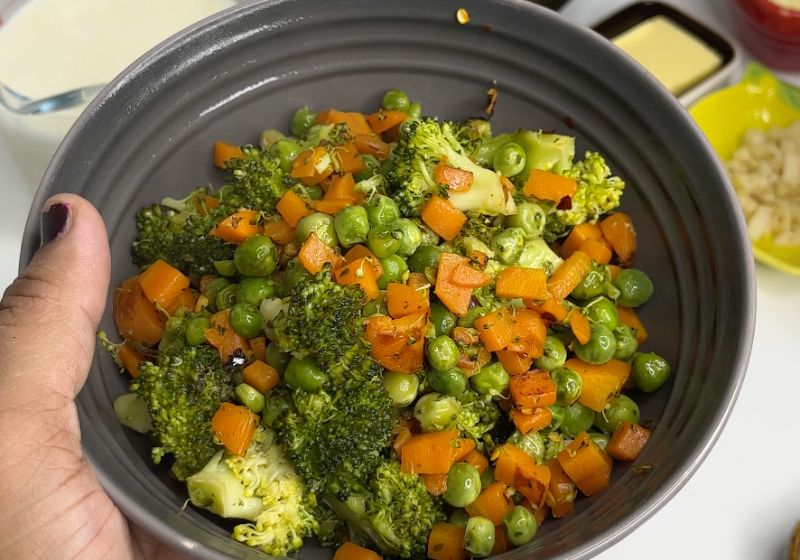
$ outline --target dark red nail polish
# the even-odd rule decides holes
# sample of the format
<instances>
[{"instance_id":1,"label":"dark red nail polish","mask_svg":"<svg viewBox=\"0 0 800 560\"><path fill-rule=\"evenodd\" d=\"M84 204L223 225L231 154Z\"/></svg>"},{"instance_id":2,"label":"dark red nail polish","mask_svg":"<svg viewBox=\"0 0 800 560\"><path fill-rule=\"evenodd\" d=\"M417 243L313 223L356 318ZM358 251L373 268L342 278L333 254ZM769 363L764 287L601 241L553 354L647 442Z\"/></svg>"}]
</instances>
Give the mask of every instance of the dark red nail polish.
<instances>
[{"instance_id":1,"label":"dark red nail polish","mask_svg":"<svg viewBox=\"0 0 800 560\"><path fill-rule=\"evenodd\" d=\"M52 241L59 237L63 236L69 229L71 225L72 210L69 204L59 202L52 205L47 210L43 212L41 222L41 240L42 244Z\"/></svg>"}]
</instances>

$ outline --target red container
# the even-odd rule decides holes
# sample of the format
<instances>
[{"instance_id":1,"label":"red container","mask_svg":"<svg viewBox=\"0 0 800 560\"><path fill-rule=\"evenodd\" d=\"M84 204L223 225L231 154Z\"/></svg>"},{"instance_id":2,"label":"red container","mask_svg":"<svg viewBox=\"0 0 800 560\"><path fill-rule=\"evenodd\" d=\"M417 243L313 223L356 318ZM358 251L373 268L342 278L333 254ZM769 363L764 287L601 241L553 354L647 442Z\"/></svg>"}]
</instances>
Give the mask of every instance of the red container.
<instances>
[{"instance_id":1,"label":"red container","mask_svg":"<svg viewBox=\"0 0 800 560\"><path fill-rule=\"evenodd\" d=\"M740 39L755 58L774 68L784 70L800 70L800 11L784 8L768 0L733 0L733 19Z\"/></svg>"}]
</instances>

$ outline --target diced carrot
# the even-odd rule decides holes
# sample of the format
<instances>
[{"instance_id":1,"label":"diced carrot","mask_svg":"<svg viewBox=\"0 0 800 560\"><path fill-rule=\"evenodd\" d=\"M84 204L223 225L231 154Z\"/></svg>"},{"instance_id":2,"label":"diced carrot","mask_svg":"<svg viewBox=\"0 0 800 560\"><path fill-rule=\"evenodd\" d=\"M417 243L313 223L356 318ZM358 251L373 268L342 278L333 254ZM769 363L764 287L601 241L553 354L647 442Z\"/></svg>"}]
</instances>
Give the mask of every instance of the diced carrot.
<instances>
[{"instance_id":1,"label":"diced carrot","mask_svg":"<svg viewBox=\"0 0 800 560\"><path fill-rule=\"evenodd\" d=\"M501 350L509 346L513 341L515 336L513 319L509 310L505 308L500 308L495 311L489 313L475 320L474 325L478 331L478 335L483 343L486 350L491 351Z\"/></svg>"},{"instance_id":2,"label":"diced carrot","mask_svg":"<svg viewBox=\"0 0 800 560\"><path fill-rule=\"evenodd\" d=\"M351 142L332 147L332 153L333 165L336 171L340 173L358 173L366 169L366 165L361 155L357 150L354 144Z\"/></svg>"},{"instance_id":3,"label":"diced carrot","mask_svg":"<svg viewBox=\"0 0 800 560\"><path fill-rule=\"evenodd\" d=\"M533 504L539 508L544 502L550 479L550 470L545 466L538 465L532 457L515 445L506 442L496 453L496 457L494 475L496 480L513 487L527 498Z\"/></svg>"},{"instance_id":4,"label":"diced carrot","mask_svg":"<svg viewBox=\"0 0 800 560\"><path fill-rule=\"evenodd\" d=\"M617 312L619 321L634 330L638 343L641 344L647 340L648 336L647 330L635 310L628 308L617 306Z\"/></svg>"},{"instance_id":5,"label":"diced carrot","mask_svg":"<svg viewBox=\"0 0 800 560\"><path fill-rule=\"evenodd\" d=\"M225 142L215 142L214 146L213 161L215 166L221 169L226 169L226 162L231 159L240 158L244 156L242 149L238 146L233 145Z\"/></svg>"},{"instance_id":6,"label":"diced carrot","mask_svg":"<svg viewBox=\"0 0 800 560\"><path fill-rule=\"evenodd\" d=\"M353 205L354 201L350 199L327 199L323 198L322 200L314 200L307 202L315 211L334 216L344 209Z\"/></svg>"},{"instance_id":7,"label":"diced carrot","mask_svg":"<svg viewBox=\"0 0 800 560\"><path fill-rule=\"evenodd\" d=\"M397 434L395 436L393 441L392 446L398 458L401 456L401 450L403 446L412 437L412 433L410 427L405 425L400 425L397 430Z\"/></svg>"},{"instance_id":8,"label":"diced carrot","mask_svg":"<svg viewBox=\"0 0 800 560\"><path fill-rule=\"evenodd\" d=\"M515 408L511 414L514 424L521 433L526 434L532 431L537 431L549 426L552 420L552 413L548 407L536 407L531 413L527 414Z\"/></svg>"},{"instance_id":9,"label":"diced carrot","mask_svg":"<svg viewBox=\"0 0 800 560\"><path fill-rule=\"evenodd\" d=\"M441 431L412 435L400 449L401 470L409 474L447 474L453 463L452 447L459 439L458 430L452 429Z\"/></svg>"},{"instance_id":10,"label":"diced carrot","mask_svg":"<svg viewBox=\"0 0 800 560\"><path fill-rule=\"evenodd\" d=\"M348 172L333 179L327 192L325 193L324 198L330 200L346 199L355 202L359 202L363 199L363 195L356 193L355 188L356 184L352 174Z\"/></svg>"},{"instance_id":11,"label":"diced carrot","mask_svg":"<svg viewBox=\"0 0 800 560\"><path fill-rule=\"evenodd\" d=\"M152 264L143 272L139 275L139 283L144 294L150 302L163 308L169 307L182 291L189 287L189 279L177 269L169 264L162 260L157 260Z\"/></svg>"},{"instance_id":12,"label":"diced carrot","mask_svg":"<svg viewBox=\"0 0 800 560\"><path fill-rule=\"evenodd\" d=\"M354 138L353 142L359 153L370 155L380 160L385 159L388 155L390 150L390 146L375 134L356 134Z\"/></svg>"},{"instance_id":13,"label":"diced carrot","mask_svg":"<svg viewBox=\"0 0 800 560\"><path fill-rule=\"evenodd\" d=\"M436 474L421 474L420 477L423 483L430 494L434 496L441 496L447 491L447 473L438 473Z\"/></svg>"},{"instance_id":14,"label":"diced carrot","mask_svg":"<svg viewBox=\"0 0 800 560\"><path fill-rule=\"evenodd\" d=\"M543 317L551 321L559 323L563 322L566 319L568 311L561 300L550 298L537 303L525 300L526 305L531 309L538 312Z\"/></svg>"},{"instance_id":15,"label":"diced carrot","mask_svg":"<svg viewBox=\"0 0 800 560\"><path fill-rule=\"evenodd\" d=\"M454 253L444 252L440 257L436 280L435 293L443 305L444 305L453 313L458 316L463 316L467 313L472 295L472 288L465 288L455 285L451 280L452 275L458 265L468 262L466 258L460 256Z\"/></svg>"},{"instance_id":16,"label":"diced carrot","mask_svg":"<svg viewBox=\"0 0 800 560\"><path fill-rule=\"evenodd\" d=\"M500 272L497 276L495 290L497 296L510 299L519 298L532 301L543 301L549 299L550 295L547 289L547 276L545 270L524 267L512 266Z\"/></svg>"},{"instance_id":17,"label":"diced carrot","mask_svg":"<svg viewBox=\"0 0 800 560\"><path fill-rule=\"evenodd\" d=\"M413 288L405 284L391 282L388 284L386 294L386 303L389 315L395 319L412 314L423 313L427 313L429 309L429 303L426 296Z\"/></svg>"},{"instance_id":18,"label":"diced carrot","mask_svg":"<svg viewBox=\"0 0 800 560\"><path fill-rule=\"evenodd\" d=\"M118 349L117 357L130 376L135 379L139 376L138 368L140 363L144 360L143 356L127 341Z\"/></svg>"},{"instance_id":19,"label":"diced carrot","mask_svg":"<svg viewBox=\"0 0 800 560\"><path fill-rule=\"evenodd\" d=\"M237 333L230 324L230 310L226 309L218 312L211 316L211 327L206 329L204 334L207 341L217 349L224 364L233 358L238 357L245 359L251 352L248 340Z\"/></svg>"},{"instance_id":20,"label":"diced carrot","mask_svg":"<svg viewBox=\"0 0 800 560\"><path fill-rule=\"evenodd\" d=\"M623 270L620 266L609 264L608 267L610 275L612 281L616 279L619 273Z\"/></svg>"},{"instance_id":21,"label":"diced carrot","mask_svg":"<svg viewBox=\"0 0 800 560\"><path fill-rule=\"evenodd\" d=\"M606 264L610 262L612 255L611 248L603 238L597 240L593 239L587 239L580 245L579 250L585 253L595 262L599 264Z\"/></svg>"},{"instance_id":22,"label":"diced carrot","mask_svg":"<svg viewBox=\"0 0 800 560\"><path fill-rule=\"evenodd\" d=\"M342 260L335 250L322 241L315 232L312 232L301 247L298 256L300 262L305 269L311 274L317 274L327 263L334 270L341 264Z\"/></svg>"},{"instance_id":23,"label":"diced carrot","mask_svg":"<svg viewBox=\"0 0 800 560\"><path fill-rule=\"evenodd\" d=\"M608 443L607 450L608 454L613 458L620 461L632 461L636 459L647 443L651 434L650 430L638 424L632 423L626 420L621 423L614 432Z\"/></svg>"},{"instance_id":24,"label":"diced carrot","mask_svg":"<svg viewBox=\"0 0 800 560\"><path fill-rule=\"evenodd\" d=\"M506 348L506 349L524 354L535 359L541 357L543 353L544 342L547 335L547 328L546 324L540 315L535 311L528 309L516 309L512 318L513 324L513 335L511 343Z\"/></svg>"},{"instance_id":25,"label":"diced carrot","mask_svg":"<svg viewBox=\"0 0 800 560\"><path fill-rule=\"evenodd\" d=\"M448 165L446 159L442 159L434 168L434 179L437 184L444 185L450 190L454 192L465 192L471 189L473 182L473 172L453 167Z\"/></svg>"},{"instance_id":26,"label":"diced carrot","mask_svg":"<svg viewBox=\"0 0 800 560\"><path fill-rule=\"evenodd\" d=\"M240 456L244 455L250 445L260 418L246 407L233 404L229 402L223 402L213 416L211 422L211 428L215 438L231 453Z\"/></svg>"},{"instance_id":27,"label":"diced carrot","mask_svg":"<svg viewBox=\"0 0 800 560\"><path fill-rule=\"evenodd\" d=\"M294 192L290 190L283 195L276 205L276 209L291 228L295 228L300 220L300 219L313 213L313 211L305 200Z\"/></svg>"},{"instance_id":28,"label":"diced carrot","mask_svg":"<svg viewBox=\"0 0 800 560\"><path fill-rule=\"evenodd\" d=\"M484 454L474 449L462 459L462 461L471 465L476 468L479 474L483 474L487 470L489 463L488 459L486 458Z\"/></svg>"},{"instance_id":29,"label":"diced carrot","mask_svg":"<svg viewBox=\"0 0 800 560\"><path fill-rule=\"evenodd\" d=\"M606 405L616 396L627 381L630 371L630 364L624 361L613 359L605 364L599 365L589 364L575 357L568 359L565 363L565 367L573 370L579 374L582 381L579 402L596 412L601 412Z\"/></svg>"},{"instance_id":30,"label":"diced carrot","mask_svg":"<svg viewBox=\"0 0 800 560\"><path fill-rule=\"evenodd\" d=\"M142 291L138 275L126 280L114 291L113 300L113 314L116 326L121 337L136 343L148 346L152 346L159 342L163 334L166 319L147 298Z\"/></svg>"},{"instance_id":31,"label":"diced carrot","mask_svg":"<svg viewBox=\"0 0 800 560\"><path fill-rule=\"evenodd\" d=\"M575 251L580 249L581 245L587 240L592 239L596 240L602 237L602 231L598 225L590 222L584 222L573 227L561 246L559 252L562 258L567 258Z\"/></svg>"},{"instance_id":32,"label":"diced carrot","mask_svg":"<svg viewBox=\"0 0 800 560\"><path fill-rule=\"evenodd\" d=\"M612 247L619 261L623 266L629 264L633 259L637 246L637 235L631 219L627 214L621 212L617 212L600 221L600 227L604 237Z\"/></svg>"},{"instance_id":33,"label":"diced carrot","mask_svg":"<svg viewBox=\"0 0 800 560\"><path fill-rule=\"evenodd\" d=\"M259 212L247 209L241 209L226 217L211 230L210 234L230 243L238 244L242 243L251 237L262 232L262 227L258 224L259 216Z\"/></svg>"},{"instance_id":34,"label":"diced carrot","mask_svg":"<svg viewBox=\"0 0 800 560\"><path fill-rule=\"evenodd\" d=\"M168 305L164 308L169 315L172 316L183 310L193 311L195 309L199 294L192 289L188 288L181 291L175 299Z\"/></svg>"},{"instance_id":35,"label":"diced carrot","mask_svg":"<svg viewBox=\"0 0 800 560\"><path fill-rule=\"evenodd\" d=\"M612 460L606 452L601 449L591 440L586 432L581 432L568 446L557 455L557 459L564 471L583 494L590 496L605 488L610 482L612 467Z\"/></svg>"},{"instance_id":36,"label":"diced carrot","mask_svg":"<svg viewBox=\"0 0 800 560\"><path fill-rule=\"evenodd\" d=\"M335 281L341 285L354 285L360 287L363 291L368 301L373 300L379 296L380 292L375 275L375 267L370 257L363 257L335 270L334 275Z\"/></svg>"},{"instance_id":37,"label":"diced carrot","mask_svg":"<svg viewBox=\"0 0 800 560\"><path fill-rule=\"evenodd\" d=\"M423 367L425 335L427 324L427 316L423 312L396 319L383 315L376 315L369 318L366 323L365 339L371 344L373 358L388 370L403 373L413 373L419 371Z\"/></svg>"},{"instance_id":38,"label":"diced carrot","mask_svg":"<svg viewBox=\"0 0 800 560\"><path fill-rule=\"evenodd\" d=\"M260 360L255 360L243 369L243 382L251 386L262 394L266 394L279 383L279 374L273 367Z\"/></svg>"},{"instance_id":39,"label":"diced carrot","mask_svg":"<svg viewBox=\"0 0 800 560\"><path fill-rule=\"evenodd\" d=\"M434 194L426 203L421 212L421 217L423 221L428 227L447 241L454 239L460 232L467 221L467 217L462 211L458 209L447 199Z\"/></svg>"},{"instance_id":40,"label":"diced carrot","mask_svg":"<svg viewBox=\"0 0 800 560\"><path fill-rule=\"evenodd\" d=\"M577 493L574 482L567 476L557 459L552 459L546 463L551 473L551 477L546 500L547 505L551 508L551 512L554 518L558 518L563 517L572 511Z\"/></svg>"},{"instance_id":41,"label":"diced carrot","mask_svg":"<svg viewBox=\"0 0 800 560\"><path fill-rule=\"evenodd\" d=\"M315 120L316 124L346 124L351 135L368 134L374 134L366 118L362 113L354 112L345 112L334 109L331 109L317 113Z\"/></svg>"},{"instance_id":42,"label":"diced carrot","mask_svg":"<svg viewBox=\"0 0 800 560\"><path fill-rule=\"evenodd\" d=\"M219 207L221 201L217 198L203 193L197 193L194 198L194 205L199 215L206 215L210 209L213 209Z\"/></svg>"},{"instance_id":43,"label":"diced carrot","mask_svg":"<svg viewBox=\"0 0 800 560\"><path fill-rule=\"evenodd\" d=\"M492 279L490 275L474 268L465 262L457 266L453 272L450 281L454 284L458 286L472 289L489 285Z\"/></svg>"},{"instance_id":44,"label":"diced carrot","mask_svg":"<svg viewBox=\"0 0 800 560\"><path fill-rule=\"evenodd\" d=\"M495 482L484 488L476 500L465 508L467 512L471 517L480 516L485 517L491 521L495 526L502 524L504 517L513 509L513 504L506 494L506 485L501 482Z\"/></svg>"},{"instance_id":45,"label":"diced carrot","mask_svg":"<svg viewBox=\"0 0 800 560\"><path fill-rule=\"evenodd\" d=\"M533 169L530 174L523 187L523 191L525 195L534 197L541 200L549 200L558 203L565 197L574 197L577 187L577 180L565 177L544 170Z\"/></svg>"},{"instance_id":46,"label":"diced carrot","mask_svg":"<svg viewBox=\"0 0 800 560\"><path fill-rule=\"evenodd\" d=\"M502 350L497 350L495 353L498 360L509 375L515 375L523 373L529 370L534 359L531 355L504 349Z\"/></svg>"},{"instance_id":47,"label":"diced carrot","mask_svg":"<svg viewBox=\"0 0 800 560\"><path fill-rule=\"evenodd\" d=\"M428 537L427 556L432 560L467 560L467 555L464 547L465 527L453 524L442 522L434 524Z\"/></svg>"},{"instance_id":48,"label":"diced carrot","mask_svg":"<svg viewBox=\"0 0 800 560\"><path fill-rule=\"evenodd\" d=\"M460 438L453 443L451 451L451 459L453 464L461 461L471 452L477 447L474 439L470 438Z\"/></svg>"},{"instance_id":49,"label":"diced carrot","mask_svg":"<svg viewBox=\"0 0 800 560\"><path fill-rule=\"evenodd\" d=\"M294 228L290 226L286 220L281 217L276 220L264 224L263 229L264 234L271 238L276 244L285 245L295 240L295 232Z\"/></svg>"},{"instance_id":50,"label":"diced carrot","mask_svg":"<svg viewBox=\"0 0 800 560\"><path fill-rule=\"evenodd\" d=\"M582 280L590 270L592 262L588 255L578 250L572 253L554 272L547 281L547 289L554 298L561 300L565 299Z\"/></svg>"},{"instance_id":51,"label":"diced carrot","mask_svg":"<svg viewBox=\"0 0 800 560\"><path fill-rule=\"evenodd\" d=\"M337 550L333 557L333 560L381 560L381 556L371 550L356 544L350 541L346 541Z\"/></svg>"},{"instance_id":52,"label":"diced carrot","mask_svg":"<svg viewBox=\"0 0 800 560\"><path fill-rule=\"evenodd\" d=\"M580 344L587 344L591 337L591 326L587 317L583 314L579 308L573 308L568 314L567 320L573 334Z\"/></svg>"},{"instance_id":53,"label":"diced carrot","mask_svg":"<svg viewBox=\"0 0 800 560\"><path fill-rule=\"evenodd\" d=\"M404 122L409 117L407 112L379 109L379 111L368 116L367 120L373 131L379 134L384 132Z\"/></svg>"},{"instance_id":54,"label":"diced carrot","mask_svg":"<svg viewBox=\"0 0 800 560\"><path fill-rule=\"evenodd\" d=\"M308 185L317 185L332 174L334 170L331 157L323 147L318 146L312 149L304 151L297 155L292 165L290 175Z\"/></svg>"},{"instance_id":55,"label":"diced carrot","mask_svg":"<svg viewBox=\"0 0 800 560\"><path fill-rule=\"evenodd\" d=\"M383 275L383 268L378 258L364 245L354 245L345 253L344 258L345 265L351 263L359 259L364 257L368 258L368 262L372 265L376 279Z\"/></svg>"},{"instance_id":56,"label":"diced carrot","mask_svg":"<svg viewBox=\"0 0 800 560\"><path fill-rule=\"evenodd\" d=\"M261 336L259 337L251 338L249 341L253 355L254 360L259 360L266 363L266 337Z\"/></svg>"},{"instance_id":57,"label":"diced carrot","mask_svg":"<svg viewBox=\"0 0 800 560\"><path fill-rule=\"evenodd\" d=\"M541 406L548 406L556 403L556 387L549 374L543 371L534 370L518 375L512 376L510 381L509 388L512 400L516 406L526 409L532 409Z\"/></svg>"}]
</instances>

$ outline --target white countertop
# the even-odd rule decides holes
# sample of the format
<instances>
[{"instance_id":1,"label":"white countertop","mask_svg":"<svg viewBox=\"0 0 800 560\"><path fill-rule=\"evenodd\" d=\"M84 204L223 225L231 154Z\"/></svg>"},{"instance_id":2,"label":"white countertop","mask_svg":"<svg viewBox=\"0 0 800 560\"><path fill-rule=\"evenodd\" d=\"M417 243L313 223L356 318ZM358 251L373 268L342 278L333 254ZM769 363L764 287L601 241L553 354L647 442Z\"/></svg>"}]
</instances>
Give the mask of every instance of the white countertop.
<instances>
[{"instance_id":1,"label":"white countertop","mask_svg":"<svg viewBox=\"0 0 800 560\"><path fill-rule=\"evenodd\" d=\"M792 528L800 519L800 450L795 431L800 423L797 396L800 392L800 375L792 349L800 339L800 279L757 265L757 290L758 304L755 338L749 369L740 397L724 432L704 463L677 496L629 536L598 557L603 560L628 560L722 559L733 560L782 559ZM5 146L0 142L0 189L4 202L0 206L0 289L4 289L16 276L20 240L32 197ZM696 16L711 26L730 34L729 0L664 0ZM579 23L593 24L630 2L626 0L573 0L561 13Z\"/></svg>"}]
</instances>

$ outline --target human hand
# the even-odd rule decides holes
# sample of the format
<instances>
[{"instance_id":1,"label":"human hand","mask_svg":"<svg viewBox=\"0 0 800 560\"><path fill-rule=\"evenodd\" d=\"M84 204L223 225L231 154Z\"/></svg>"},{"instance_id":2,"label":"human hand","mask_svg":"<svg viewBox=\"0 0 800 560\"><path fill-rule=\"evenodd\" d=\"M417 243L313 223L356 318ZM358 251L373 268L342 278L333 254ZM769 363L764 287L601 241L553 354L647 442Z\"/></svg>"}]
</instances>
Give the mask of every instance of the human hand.
<instances>
[{"instance_id":1,"label":"human hand","mask_svg":"<svg viewBox=\"0 0 800 560\"><path fill-rule=\"evenodd\" d=\"M62 194L47 200L42 218L42 246L24 272L7 290L0 303L0 440L6 445L0 459L0 558L31 559L48 558L177 560L184 557L163 547L133 528L109 499L82 453L78 419L74 399L86 380L94 352L96 330L105 306L109 282L110 255L104 222L93 206L79 196Z\"/></svg>"}]
</instances>

